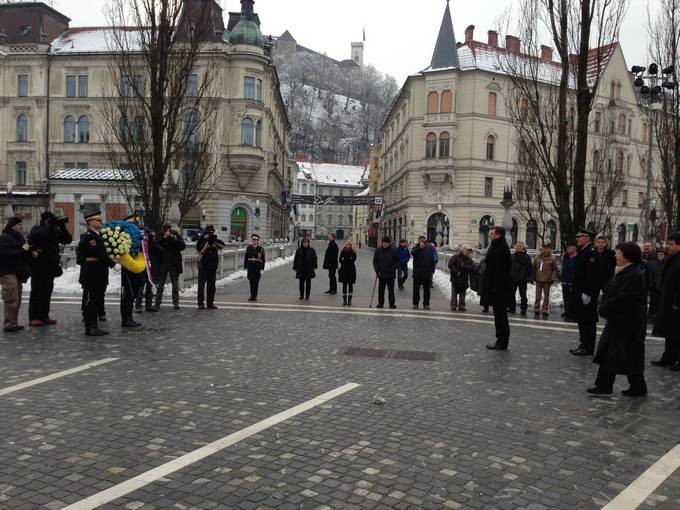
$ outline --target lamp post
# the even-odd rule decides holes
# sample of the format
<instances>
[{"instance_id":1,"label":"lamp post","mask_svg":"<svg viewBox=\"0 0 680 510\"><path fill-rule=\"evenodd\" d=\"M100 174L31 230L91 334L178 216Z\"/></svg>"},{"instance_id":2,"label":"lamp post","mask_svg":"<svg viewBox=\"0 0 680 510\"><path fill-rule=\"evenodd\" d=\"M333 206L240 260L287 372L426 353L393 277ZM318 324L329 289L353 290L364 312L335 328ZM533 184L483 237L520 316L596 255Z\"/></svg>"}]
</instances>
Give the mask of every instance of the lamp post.
<instances>
[{"instance_id":1,"label":"lamp post","mask_svg":"<svg viewBox=\"0 0 680 510\"><path fill-rule=\"evenodd\" d=\"M634 86L638 100L647 107L648 127L648 146L646 180L646 194L644 202L644 241L652 239L651 216L652 170L653 148L654 111L666 107L666 95L665 90L673 90L678 85L672 80L675 70L673 65L665 68L659 73L659 64L653 63L646 68L642 66L634 66L630 69L636 76Z\"/></svg>"},{"instance_id":2,"label":"lamp post","mask_svg":"<svg viewBox=\"0 0 680 510\"><path fill-rule=\"evenodd\" d=\"M512 228L513 226L511 209L515 202L513 198L512 181L508 176L505 180L503 199L500 204L504 207L504 212L501 225L506 233L505 235L508 245L512 247Z\"/></svg>"},{"instance_id":3,"label":"lamp post","mask_svg":"<svg viewBox=\"0 0 680 510\"><path fill-rule=\"evenodd\" d=\"M7 220L15 215L12 203L12 198L13 184L10 180L7 183L7 204L5 210L5 215Z\"/></svg>"},{"instance_id":4,"label":"lamp post","mask_svg":"<svg viewBox=\"0 0 680 510\"><path fill-rule=\"evenodd\" d=\"M176 225L179 230L179 223L181 219L181 212L179 206L179 193L178 189L179 179L180 173L178 169L172 170L172 179L171 188L170 192L171 204L169 212L169 220L172 225Z\"/></svg>"}]
</instances>

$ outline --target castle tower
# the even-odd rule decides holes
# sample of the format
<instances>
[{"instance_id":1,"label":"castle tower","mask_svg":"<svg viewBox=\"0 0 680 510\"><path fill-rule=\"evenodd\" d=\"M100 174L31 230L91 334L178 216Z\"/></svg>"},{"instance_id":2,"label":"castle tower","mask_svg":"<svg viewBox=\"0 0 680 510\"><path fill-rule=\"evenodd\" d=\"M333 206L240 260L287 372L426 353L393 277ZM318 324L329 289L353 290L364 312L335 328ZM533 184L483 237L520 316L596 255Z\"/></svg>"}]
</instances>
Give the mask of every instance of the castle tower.
<instances>
[{"instance_id":1,"label":"castle tower","mask_svg":"<svg viewBox=\"0 0 680 510\"><path fill-rule=\"evenodd\" d=\"M351 59L362 69L364 65L364 42L351 42Z\"/></svg>"}]
</instances>

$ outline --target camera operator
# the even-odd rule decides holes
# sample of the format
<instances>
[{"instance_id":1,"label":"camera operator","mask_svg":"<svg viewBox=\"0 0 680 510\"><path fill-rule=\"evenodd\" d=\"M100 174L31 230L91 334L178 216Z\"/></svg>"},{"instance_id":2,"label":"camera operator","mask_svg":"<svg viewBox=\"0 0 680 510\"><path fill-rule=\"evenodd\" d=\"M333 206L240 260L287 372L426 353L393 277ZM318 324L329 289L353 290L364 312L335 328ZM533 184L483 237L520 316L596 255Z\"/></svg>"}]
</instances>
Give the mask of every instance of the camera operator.
<instances>
[{"instance_id":1,"label":"camera operator","mask_svg":"<svg viewBox=\"0 0 680 510\"><path fill-rule=\"evenodd\" d=\"M41 216L41 222L31 229L28 240L33 255L30 266L31 274L31 290L29 304L29 320L31 326L55 325L57 321L49 316L51 298L54 286L54 279L62 275L63 273L60 261L60 245L72 243L72 237L67 228L68 218L45 210Z\"/></svg>"},{"instance_id":2,"label":"camera operator","mask_svg":"<svg viewBox=\"0 0 680 510\"><path fill-rule=\"evenodd\" d=\"M171 225L167 224L163 226L161 236L156 245L158 249L160 264L160 268L157 286L157 291L155 308L160 310L164 291L165 283L169 274L172 286L172 297L173 307L176 311L180 309L179 300L179 276L182 272L182 256L181 252L186 248L186 244L179 233L171 228Z\"/></svg>"},{"instance_id":3,"label":"camera operator","mask_svg":"<svg viewBox=\"0 0 680 510\"><path fill-rule=\"evenodd\" d=\"M216 277L216 273L219 263L219 256L218 252L225 247L225 243L216 236L214 226L208 225L205 229L204 233L197 242L196 248L199 255L198 296L198 309L205 309L204 303L205 289L207 284L207 309L214 309L218 308L214 304Z\"/></svg>"}]
</instances>

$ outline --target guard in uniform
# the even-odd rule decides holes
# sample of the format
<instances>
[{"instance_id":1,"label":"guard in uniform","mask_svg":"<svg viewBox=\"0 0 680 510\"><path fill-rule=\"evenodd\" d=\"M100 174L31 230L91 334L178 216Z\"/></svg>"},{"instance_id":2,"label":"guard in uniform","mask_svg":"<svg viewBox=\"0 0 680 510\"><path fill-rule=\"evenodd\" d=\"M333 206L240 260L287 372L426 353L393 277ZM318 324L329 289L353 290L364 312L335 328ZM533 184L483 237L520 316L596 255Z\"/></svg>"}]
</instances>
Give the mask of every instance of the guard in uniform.
<instances>
[{"instance_id":1,"label":"guard in uniform","mask_svg":"<svg viewBox=\"0 0 680 510\"><path fill-rule=\"evenodd\" d=\"M122 327L129 328L138 327L142 325L133 320L133 312L135 299L143 282L144 277L144 273L136 274L121 266L121 293L120 310L122 322ZM139 219L137 215L133 214L123 219L123 221L137 225Z\"/></svg>"},{"instance_id":2,"label":"guard in uniform","mask_svg":"<svg viewBox=\"0 0 680 510\"><path fill-rule=\"evenodd\" d=\"M77 263L81 266L79 281L83 289L83 296L86 336L102 336L109 333L101 329L98 324L99 312L104 309L104 301L106 288L108 284L109 269L115 266L115 262L107 255L100 232L102 225L101 211L96 211L84 216L88 228L87 232L82 235L77 250Z\"/></svg>"},{"instance_id":3,"label":"guard in uniform","mask_svg":"<svg viewBox=\"0 0 680 510\"><path fill-rule=\"evenodd\" d=\"M261 273L264 269L265 265L265 251L259 244L260 237L256 234L253 234L251 238L251 244L246 250L244 264L244 269L247 270L247 277L250 283L250 296L249 301L257 301L257 297Z\"/></svg>"},{"instance_id":4,"label":"guard in uniform","mask_svg":"<svg viewBox=\"0 0 680 510\"><path fill-rule=\"evenodd\" d=\"M580 343L577 349L570 350L571 354L579 356L593 356L596 340L596 326L598 319L598 301L601 284L601 279L599 271L599 259L598 254L592 243L594 233L582 227L575 236L579 250L576 260L573 285L573 305L575 318L577 319L580 338Z\"/></svg>"}]
</instances>

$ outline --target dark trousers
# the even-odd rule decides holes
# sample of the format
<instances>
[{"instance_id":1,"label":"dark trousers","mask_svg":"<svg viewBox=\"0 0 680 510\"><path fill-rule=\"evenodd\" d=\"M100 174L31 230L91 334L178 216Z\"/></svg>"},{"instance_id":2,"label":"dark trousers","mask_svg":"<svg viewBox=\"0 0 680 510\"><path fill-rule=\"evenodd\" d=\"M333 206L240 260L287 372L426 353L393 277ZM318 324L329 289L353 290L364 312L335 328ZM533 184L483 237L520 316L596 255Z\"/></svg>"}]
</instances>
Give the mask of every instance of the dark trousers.
<instances>
[{"instance_id":1,"label":"dark trousers","mask_svg":"<svg viewBox=\"0 0 680 510\"><path fill-rule=\"evenodd\" d=\"M497 343L505 347L508 346L510 334L507 306L499 306L493 305L494 322L495 326Z\"/></svg>"},{"instance_id":2,"label":"dark trousers","mask_svg":"<svg viewBox=\"0 0 680 510\"><path fill-rule=\"evenodd\" d=\"M387 288L388 292L389 306L395 306L395 296L394 287L395 281L394 277L390 278L379 278L378 301L378 306L383 306L385 302L385 289Z\"/></svg>"},{"instance_id":3,"label":"dark trousers","mask_svg":"<svg viewBox=\"0 0 680 510\"><path fill-rule=\"evenodd\" d=\"M35 320L46 321L49 317L51 298L54 286L54 277L37 273L31 276L31 290L29 302L29 320Z\"/></svg>"},{"instance_id":4,"label":"dark trousers","mask_svg":"<svg viewBox=\"0 0 680 510\"><path fill-rule=\"evenodd\" d=\"M413 279L413 305L418 305L420 301L420 287L424 288L423 289L423 306L429 306L430 302L430 279Z\"/></svg>"},{"instance_id":5,"label":"dark trousers","mask_svg":"<svg viewBox=\"0 0 680 510\"><path fill-rule=\"evenodd\" d=\"M607 390L612 390L616 375L616 374L608 371L600 365L595 383L595 386ZM643 374L636 374L634 375L627 375L627 378L630 385L630 390L637 391L647 392L647 386Z\"/></svg>"},{"instance_id":6,"label":"dark trousers","mask_svg":"<svg viewBox=\"0 0 680 510\"><path fill-rule=\"evenodd\" d=\"M673 338L665 337L665 348L662 356L661 361L665 363L672 364L680 360L680 338Z\"/></svg>"},{"instance_id":7,"label":"dark trousers","mask_svg":"<svg viewBox=\"0 0 680 510\"><path fill-rule=\"evenodd\" d=\"M595 322L590 322L578 321L578 326L580 338L580 346L590 351L594 351L596 340L596 331L597 331Z\"/></svg>"},{"instance_id":8,"label":"dark trousers","mask_svg":"<svg viewBox=\"0 0 680 510\"><path fill-rule=\"evenodd\" d=\"M147 309L153 308L153 289L154 285L150 282L146 273L145 272L143 282L140 286L137 293L135 300L135 306L137 309L141 309L143 300Z\"/></svg>"},{"instance_id":9,"label":"dark trousers","mask_svg":"<svg viewBox=\"0 0 680 510\"><path fill-rule=\"evenodd\" d=\"M98 318L101 320L106 320L105 301L103 298L98 304ZM81 302L81 310L84 320L86 317L86 311L88 300L88 295L84 290ZM106 289L105 287L104 293Z\"/></svg>"},{"instance_id":10,"label":"dark trousers","mask_svg":"<svg viewBox=\"0 0 680 510\"><path fill-rule=\"evenodd\" d=\"M213 306L216 290L216 270L212 270L200 269L198 275L198 292L197 299L199 305L203 305L207 286L207 306Z\"/></svg>"},{"instance_id":11,"label":"dark trousers","mask_svg":"<svg viewBox=\"0 0 680 510\"><path fill-rule=\"evenodd\" d=\"M123 269L121 272L121 288L120 309L121 317L123 321L132 319L134 304L140 285L140 276Z\"/></svg>"},{"instance_id":12,"label":"dark trousers","mask_svg":"<svg viewBox=\"0 0 680 510\"><path fill-rule=\"evenodd\" d=\"M649 296L648 317L653 319L656 314L656 310L657 310L661 292L659 291L650 291Z\"/></svg>"},{"instance_id":13,"label":"dark trousers","mask_svg":"<svg viewBox=\"0 0 680 510\"><path fill-rule=\"evenodd\" d=\"M158 280L156 300L155 308L160 308L162 302L165 285L168 277L170 277L172 288L172 302L175 307L179 306L179 273L176 269L168 267L162 267L160 273Z\"/></svg>"},{"instance_id":14,"label":"dark trousers","mask_svg":"<svg viewBox=\"0 0 680 510\"><path fill-rule=\"evenodd\" d=\"M251 298L256 299L258 294L259 287L259 283L261 276L261 275L257 274L259 275L252 275L248 277L250 285L250 290Z\"/></svg>"},{"instance_id":15,"label":"dark trousers","mask_svg":"<svg viewBox=\"0 0 680 510\"><path fill-rule=\"evenodd\" d=\"M332 292L337 292L337 285L336 274L337 268L330 268L328 269L329 279L329 291Z\"/></svg>"},{"instance_id":16,"label":"dark trousers","mask_svg":"<svg viewBox=\"0 0 680 510\"><path fill-rule=\"evenodd\" d=\"M311 278L305 278L307 279L300 278L299 281L299 289L300 297L303 298L309 299L309 298L311 291Z\"/></svg>"},{"instance_id":17,"label":"dark trousers","mask_svg":"<svg viewBox=\"0 0 680 510\"><path fill-rule=\"evenodd\" d=\"M85 326L87 331L98 328L98 319L103 315L106 286L89 286L83 288L83 298L84 310Z\"/></svg>"},{"instance_id":18,"label":"dark trousers","mask_svg":"<svg viewBox=\"0 0 680 510\"><path fill-rule=\"evenodd\" d=\"M574 296L573 285L569 283L563 283L562 286L563 299L564 313L565 317L572 319L574 318Z\"/></svg>"},{"instance_id":19,"label":"dark trousers","mask_svg":"<svg viewBox=\"0 0 680 510\"><path fill-rule=\"evenodd\" d=\"M343 282L343 295L347 294L352 295L353 293L353 283Z\"/></svg>"},{"instance_id":20,"label":"dark trousers","mask_svg":"<svg viewBox=\"0 0 680 510\"><path fill-rule=\"evenodd\" d=\"M510 299L510 304L508 309L511 313L515 313L517 308L516 295L518 289L520 293L520 311L526 311L528 307L527 290L527 282L513 282L512 287Z\"/></svg>"},{"instance_id":21,"label":"dark trousers","mask_svg":"<svg viewBox=\"0 0 680 510\"><path fill-rule=\"evenodd\" d=\"M404 287L404 283L407 281L408 277L408 264L402 262L399 268L398 269L397 280L399 289L403 289Z\"/></svg>"}]
</instances>

